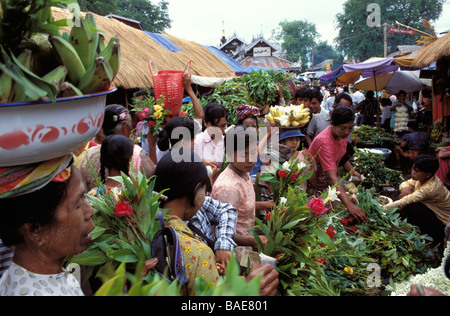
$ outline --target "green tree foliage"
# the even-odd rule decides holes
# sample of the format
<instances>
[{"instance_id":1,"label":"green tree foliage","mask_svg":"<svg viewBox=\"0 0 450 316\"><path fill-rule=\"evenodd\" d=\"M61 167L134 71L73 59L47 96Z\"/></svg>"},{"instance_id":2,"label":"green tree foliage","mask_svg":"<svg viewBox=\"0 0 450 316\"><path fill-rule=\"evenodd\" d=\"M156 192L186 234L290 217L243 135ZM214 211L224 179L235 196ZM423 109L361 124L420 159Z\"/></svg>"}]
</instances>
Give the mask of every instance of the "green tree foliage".
<instances>
[{"instance_id":1,"label":"green tree foliage","mask_svg":"<svg viewBox=\"0 0 450 316\"><path fill-rule=\"evenodd\" d=\"M289 60L295 62L301 59L303 66L310 60L312 49L316 46L316 41L320 36L316 28L316 25L306 20L298 21L288 21L286 20L279 23L280 28L275 33L274 38L281 42L282 50L286 50L287 58Z\"/></svg>"},{"instance_id":2,"label":"green tree foliage","mask_svg":"<svg viewBox=\"0 0 450 316\"><path fill-rule=\"evenodd\" d=\"M93 0L79 0L80 7L84 11L90 11L100 15L106 15L111 13L117 15L136 20L141 22L142 27L147 31L154 32L161 32L170 27L171 23L168 12L168 2L162 0L157 5L147 0L113 0L109 1Z\"/></svg>"},{"instance_id":3,"label":"green tree foliage","mask_svg":"<svg viewBox=\"0 0 450 316\"><path fill-rule=\"evenodd\" d=\"M384 40L383 27L370 27L367 23L367 17L372 13L367 11L368 4L375 2L372 0L348 0L344 3L343 12L336 15L337 29L339 29L339 35L335 40L338 49L344 53L349 58L364 60L375 56L382 57L384 52ZM386 23L395 27L399 27L394 23L397 21L405 25L430 33L429 29L423 25L422 19L425 19L431 23L439 18L442 12L443 5L447 0L377 0L376 3L380 6L381 24ZM413 36L402 34L394 33L388 35L388 54L394 51L398 45L414 45L421 35L419 34Z\"/></svg>"}]
</instances>

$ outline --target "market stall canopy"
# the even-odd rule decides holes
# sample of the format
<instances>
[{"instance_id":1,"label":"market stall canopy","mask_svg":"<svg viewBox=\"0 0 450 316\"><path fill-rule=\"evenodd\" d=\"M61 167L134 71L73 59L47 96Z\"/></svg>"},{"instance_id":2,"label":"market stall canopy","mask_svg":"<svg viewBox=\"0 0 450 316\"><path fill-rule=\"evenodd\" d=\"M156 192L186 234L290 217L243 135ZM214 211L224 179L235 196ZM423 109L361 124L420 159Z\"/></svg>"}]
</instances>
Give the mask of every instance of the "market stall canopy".
<instances>
[{"instance_id":1,"label":"market stall canopy","mask_svg":"<svg viewBox=\"0 0 450 316\"><path fill-rule=\"evenodd\" d=\"M214 54L223 61L227 64L234 69L236 75L241 75L246 72L245 68L238 62L234 59L218 48L213 46L205 46L208 50Z\"/></svg>"},{"instance_id":2,"label":"market stall canopy","mask_svg":"<svg viewBox=\"0 0 450 316\"><path fill-rule=\"evenodd\" d=\"M411 71L397 71L395 72L391 72L387 74L372 77L358 81L355 85L356 89L365 90L379 91L386 90L387 93L392 94L397 94L401 89L408 93L414 92L422 90L426 87L422 80L421 80Z\"/></svg>"},{"instance_id":3,"label":"market stall canopy","mask_svg":"<svg viewBox=\"0 0 450 316\"><path fill-rule=\"evenodd\" d=\"M346 64L339 67L335 70L327 74L320 77L321 83L326 84L330 84L334 82L338 85L347 85L358 81L361 77L365 78L386 74L390 72L398 70L398 66L394 64L393 58L372 58L361 63L351 64Z\"/></svg>"},{"instance_id":4,"label":"market stall canopy","mask_svg":"<svg viewBox=\"0 0 450 316\"><path fill-rule=\"evenodd\" d=\"M420 68L428 67L429 65L438 60L445 57L450 58L450 33L449 33L439 38L432 43L425 46L421 49L413 61L412 66Z\"/></svg>"},{"instance_id":5,"label":"market stall canopy","mask_svg":"<svg viewBox=\"0 0 450 316\"><path fill-rule=\"evenodd\" d=\"M150 35L145 32L129 26L115 19L95 15L98 29L103 31L107 42L113 36L117 36L120 41L122 55L120 71L113 83L114 86L129 89L140 89L151 88L153 85L151 74L148 68L148 63L149 59L153 59L159 70L181 70L185 69L187 63L192 59L192 64L190 68L190 73L196 76L218 78L226 78L235 77L235 73L233 69L223 61L200 44L171 36L167 34L161 34L161 36ZM53 17L57 20L71 18L72 14L67 10L59 8L52 8ZM170 42L180 50L175 52L165 47L169 40ZM168 41L163 41L163 35ZM159 41L154 41L157 37Z\"/></svg>"}]
</instances>

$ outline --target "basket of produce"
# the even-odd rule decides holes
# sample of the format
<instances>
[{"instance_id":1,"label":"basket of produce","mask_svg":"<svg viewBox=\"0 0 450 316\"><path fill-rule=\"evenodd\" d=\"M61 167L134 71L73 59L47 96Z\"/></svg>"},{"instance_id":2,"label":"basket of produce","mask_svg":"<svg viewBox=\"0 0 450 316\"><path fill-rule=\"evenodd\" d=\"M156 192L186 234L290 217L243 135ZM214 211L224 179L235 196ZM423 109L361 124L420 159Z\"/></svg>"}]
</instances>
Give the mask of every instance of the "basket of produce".
<instances>
[{"instance_id":1,"label":"basket of produce","mask_svg":"<svg viewBox=\"0 0 450 316\"><path fill-rule=\"evenodd\" d=\"M309 123L310 117L310 111L308 108L304 108L303 104L298 106L293 105L289 106L275 106L270 108L270 114L266 115L265 119L272 124L275 124L276 127L289 128L300 128L304 126Z\"/></svg>"},{"instance_id":2,"label":"basket of produce","mask_svg":"<svg viewBox=\"0 0 450 316\"><path fill-rule=\"evenodd\" d=\"M97 27L94 14L90 13L83 15L79 12L73 11L76 23L70 28L66 20L54 21L51 8L57 2L50 2L40 5L34 2L19 1L9 3L0 13L3 22L0 26L0 167L32 163L51 159L62 156L73 151L94 137L102 126L107 95L117 90L111 85L119 70L121 54L118 37L113 37L107 42L103 40Z\"/></svg>"}]
</instances>

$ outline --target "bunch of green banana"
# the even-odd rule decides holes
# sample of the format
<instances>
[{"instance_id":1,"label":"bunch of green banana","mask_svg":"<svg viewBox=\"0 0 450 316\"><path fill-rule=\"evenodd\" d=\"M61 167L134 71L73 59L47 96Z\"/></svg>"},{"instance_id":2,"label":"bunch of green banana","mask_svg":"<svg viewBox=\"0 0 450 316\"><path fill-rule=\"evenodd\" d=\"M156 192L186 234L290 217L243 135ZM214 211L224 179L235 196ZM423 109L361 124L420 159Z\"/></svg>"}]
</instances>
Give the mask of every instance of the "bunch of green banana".
<instances>
[{"instance_id":1,"label":"bunch of green banana","mask_svg":"<svg viewBox=\"0 0 450 316\"><path fill-rule=\"evenodd\" d=\"M108 90L112 82L116 77L120 67L121 53L119 40L117 36L112 37L106 45L104 37L97 29L97 25L93 13L86 13L85 17L81 16L77 17L77 25L72 27L68 40L63 36L50 36L49 39L54 49L62 64L67 67L70 83L84 94L88 94Z\"/></svg>"},{"instance_id":2,"label":"bunch of green banana","mask_svg":"<svg viewBox=\"0 0 450 316\"><path fill-rule=\"evenodd\" d=\"M270 114L266 115L265 118L268 122L273 123L277 126L284 127L303 127L309 122L310 118L310 112L308 108L304 108L303 104L299 106L292 105L290 106L275 106L270 108Z\"/></svg>"},{"instance_id":3,"label":"bunch of green banana","mask_svg":"<svg viewBox=\"0 0 450 316\"><path fill-rule=\"evenodd\" d=\"M2 103L9 102L17 102L32 101L46 99L55 100L58 94L59 88L68 73L65 67L60 67L42 77L37 76L32 70L32 52L28 49L23 50L17 58L11 51L8 54L2 46L1 51L1 56L4 63L0 63L1 75L0 73L1 89L2 94L0 100Z\"/></svg>"},{"instance_id":4,"label":"bunch of green banana","mask_svg":"<svg viewBox=\"0 0 450 316\"><path fill-rule=\"evenodd\" d=\"M17 58L10 50L5 50L1 45L0 64L0 103L45 100L55 101L57 97L68 97L105 91L109 89L119 70L121 57L120 43L118 37L112 37L107 44L103 35L98 31L94 15L88 12L85 16L78 16L76 25L72 28L70 34L56 35L48 35L48 42L51 46L54 54L51 58L56 57L60 64L52 70L39 73L49 72L43 76L39 76L35 73L36 69L33 65L34 56L32 50L24 49ZM46 62L39 59L39 63Z\"/></svg>"}]
</instances>

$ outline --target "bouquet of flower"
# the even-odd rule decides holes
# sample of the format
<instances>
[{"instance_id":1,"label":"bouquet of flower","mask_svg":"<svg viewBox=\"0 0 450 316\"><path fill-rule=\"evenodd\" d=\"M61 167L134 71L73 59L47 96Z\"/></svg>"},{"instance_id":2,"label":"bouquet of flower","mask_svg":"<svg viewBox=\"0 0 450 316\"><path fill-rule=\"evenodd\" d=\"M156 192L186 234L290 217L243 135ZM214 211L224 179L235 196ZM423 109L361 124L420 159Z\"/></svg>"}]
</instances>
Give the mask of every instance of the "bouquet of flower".
<instances>
[{"instance_id":1,"label":"bouquet of flower","mask_svg":"<svg viewBox=\"0 0 450 316\"><path fill-rule=\"evenodd\" d=\"M290 186L298 186L309 179L313 175L314 170L307 170L312 166L308 163L300 162L297 160L293 162L287 160L284 164L280 164L274 161L272 162L277 170L275 173L268 173L260 175L260 179L271 184L272 189L274 193L274 202L275 204L279 203L281 199L285 194Z\"/></svg>"},{"instance_id":2,"label":"bouquet of flower","mask_svg":"<svg viewBox=\"0 0 450 316\"><path fill-rule=\"evenodd\" d=\"M161 211L159 200L165 197L160 193L153 192L154 180L146 178L140 171L137 176L131 172L129 178L125 174L112 178L121 183L122 191L119 195L112 191L103 188L103 194L98 197L85 195L95 210L95 214L93 218L96 227L92 232L92 241L83 253L73 258L72 262L88 267L87 276L89 277L96 267L100 267L99 272L100 274L106 264L115 269L122 263L135 264L151 259L151 243L154 235L160 228L157 214Z\"/></svg>"},{"instance_id":3,"label":"bouquet of flower","mask_svg":"<svg viewBox=\"0 0 450 316\"><path fill-rule=\"evenodd\" d=\"M154 136L159 134L159 128L164 126L165 124L170 118L172 114L171 111L165 110L165 100L164 95L161 95L160 98L155 100L155 97L149 96L141 100L134 98L133 101L133 107L132 111L136 112L138 116L141 121L147 121L147 125L150 129Z\"/></svg>"}]
</instances>

